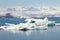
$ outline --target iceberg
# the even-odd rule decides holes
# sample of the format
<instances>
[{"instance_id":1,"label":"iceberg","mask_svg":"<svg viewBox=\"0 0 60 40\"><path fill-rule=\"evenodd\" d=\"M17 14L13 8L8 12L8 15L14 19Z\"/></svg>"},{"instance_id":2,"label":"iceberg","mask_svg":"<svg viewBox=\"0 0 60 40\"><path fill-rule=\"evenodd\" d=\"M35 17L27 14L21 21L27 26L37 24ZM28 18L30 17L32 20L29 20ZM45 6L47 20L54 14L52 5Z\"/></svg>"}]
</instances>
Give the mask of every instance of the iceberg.
<instances>
[{"instance_id":1,"label":"iceberg","mask_svg":"<svg viewBox=\"0 0 60 40\"><path fill-rule=\"evenodd\" d=\"M38 30L43 29L47 29L48 28L48 24L52 23L53 22L49 21L47 17L43 19L32 19L34 18L30 19L29 19L24 20L28 22L25 23L15 24L12 24L6 23L6 26L2 26L1 25L0 30L25 30L23 31L28 30L36 30L34 29Z\"/></svg>"}]
</instances>

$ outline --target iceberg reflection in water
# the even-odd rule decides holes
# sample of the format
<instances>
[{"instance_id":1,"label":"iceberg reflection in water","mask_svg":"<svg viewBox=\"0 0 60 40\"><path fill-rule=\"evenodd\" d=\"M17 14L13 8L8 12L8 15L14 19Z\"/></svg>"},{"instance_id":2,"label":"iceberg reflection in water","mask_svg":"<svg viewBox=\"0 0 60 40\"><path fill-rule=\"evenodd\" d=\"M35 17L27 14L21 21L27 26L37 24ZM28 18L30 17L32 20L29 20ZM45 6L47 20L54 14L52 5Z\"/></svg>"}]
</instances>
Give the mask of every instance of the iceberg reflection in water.
<instances>
[{"instance_id":1,"label":"iceberg reflection in water","mask_svg":"<svg viewBox=\"0 0 60 40\"><path fill-rule=\"evenodd\" d=\"M25 31L15 30L0 30L1 31L9 32L15 34L25 35L24 34L27 36L28 36L35 32L40 33L45 33L49 31L47 30L29 30Z\"/></svg>"},{"instance_id":2,"label":"iceberg reflection in water","mask_svg":"<svg viewBox=\"0 0 60 40\"><path fill-rule=\"evenodd\" d=\"M55 26L53 27L49 27L49 28L45 30L46 29L42 30L38 29L37 31L37 29L33 30L0 30L0 31L9 32L15 34L25 35L28 36L32 34L33 33L41 33L39 34L44 33L46 33L51 32L54 28L55 30Z\"/></svg>"},{"instance_id":3,"label":"iceberg reflection in water","mask_svg":"<svg viewBox=\"0 0 60 40\"><path fill-rule=\"evenodd\" d=\"M60 34L59 36L60 32L60 26L53 26L55 27L50 27L46 30L31 30L25 31L13 30L0 30L0 40L55 40L60 39Z\"/></svg>"}]
</instances>

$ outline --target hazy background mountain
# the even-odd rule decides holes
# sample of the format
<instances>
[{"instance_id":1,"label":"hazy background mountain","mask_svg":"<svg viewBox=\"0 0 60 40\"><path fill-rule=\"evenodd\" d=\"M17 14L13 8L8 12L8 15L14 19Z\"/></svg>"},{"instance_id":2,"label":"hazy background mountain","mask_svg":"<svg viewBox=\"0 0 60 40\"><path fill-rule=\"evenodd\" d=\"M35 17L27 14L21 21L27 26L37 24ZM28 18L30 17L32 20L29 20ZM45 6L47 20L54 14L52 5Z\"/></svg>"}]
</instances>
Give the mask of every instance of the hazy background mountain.
<instances>
[{"instance_id":1,"label":"hazy background mountain","mask_svg":"<svg viewBox=\"0 0 60 40\"><path fill-rule=\"evenodd\" d=\"M25 17L29 18L36 17L60 17L60 7L54 7L44 6L40 6L36 7L38 6L34 7L25 7L21 6L17 6L15 7L1 7L0 10L0 17L3 16L8 16L6 15L13 17Z\"/></svg>"}]
</instances>

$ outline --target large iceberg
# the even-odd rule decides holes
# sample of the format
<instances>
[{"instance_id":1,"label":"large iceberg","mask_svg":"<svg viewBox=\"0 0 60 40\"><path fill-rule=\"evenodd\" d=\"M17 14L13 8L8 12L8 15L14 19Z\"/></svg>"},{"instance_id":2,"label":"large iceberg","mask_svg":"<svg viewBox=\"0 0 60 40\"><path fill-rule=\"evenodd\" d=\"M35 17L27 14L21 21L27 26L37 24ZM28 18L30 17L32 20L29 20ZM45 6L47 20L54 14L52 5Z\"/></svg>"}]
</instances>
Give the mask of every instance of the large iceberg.
<instances>
[{"instance_id":1,"label":"large iceberg","mask_svg":"<svg viewBox=\"0 0 60 40\"><path fill-rule=\"evenodd\" d=\"M48 28L48 24L53 23L46 18L42 19L26 19L27 23L22 23L14 25L16 24L12 24L6 23L6 26L2 26L1 25L0 30L33 30L37 29L38 30L43 29L47 29Z\"/></svg>"}]
</instances>

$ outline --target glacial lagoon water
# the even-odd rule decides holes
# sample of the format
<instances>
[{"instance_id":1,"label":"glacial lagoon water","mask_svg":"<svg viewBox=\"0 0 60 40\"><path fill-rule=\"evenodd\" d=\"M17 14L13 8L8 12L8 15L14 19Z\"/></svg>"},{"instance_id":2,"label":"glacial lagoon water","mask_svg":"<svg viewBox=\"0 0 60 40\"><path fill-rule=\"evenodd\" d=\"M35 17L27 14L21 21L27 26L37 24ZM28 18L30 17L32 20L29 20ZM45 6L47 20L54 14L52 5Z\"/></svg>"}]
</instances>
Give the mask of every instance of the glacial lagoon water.
<instances>
[{"instance_id":1,"label":"glacial lagoon water","mask_svg":"<svg viewBox=\"0 0 60 40\"><path fill-rule=\"evenodd\" d=\"M50 27L46 30L32 30L24 31L20 31L18 30L19 31L13 30L7 31L3 30L0 30L0 40L60 40L60 26L52 26ZM0 26L5 25L5 23L8 23L17 24L21 22L26 22L22 20L26 20L24 19L12 18L0 18ZM60 18L49 18L49 20L54 21L58 22L56 23L60 22ZM16 21L13 21L14 20ZM12 25L12 27L13 27L13 26Z\"/></svg>"}]
</instances>

